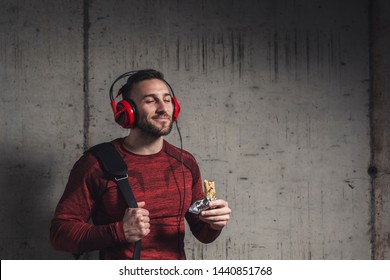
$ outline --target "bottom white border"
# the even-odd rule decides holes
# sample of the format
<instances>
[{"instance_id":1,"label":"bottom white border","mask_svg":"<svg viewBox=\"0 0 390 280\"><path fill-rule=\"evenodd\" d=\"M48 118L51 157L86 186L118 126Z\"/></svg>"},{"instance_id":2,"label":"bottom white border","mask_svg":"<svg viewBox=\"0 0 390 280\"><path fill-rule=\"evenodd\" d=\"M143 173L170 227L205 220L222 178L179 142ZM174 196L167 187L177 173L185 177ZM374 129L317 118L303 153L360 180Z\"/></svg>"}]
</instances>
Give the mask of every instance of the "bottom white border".
<instances>
[{"instance_id":1,"label":"bottom white border","mask_svg":"<svg viewBox=\"0 0 390 280\"><path fill-rule=\"evenodd\" d=\"M302 280L315 278L318 279L368 279L374 277L388 277L390 273L390 260L311 260L306 261L300 260L213 260L161 261L157 260L151 261L125 261L73 260L1 260L1 280L20 280L25 279L54 280L86 279L101 280L149 279L168 280L183 279L206 279L210 280L225 279L297 279Z\"/></svg>"}]
</instances>

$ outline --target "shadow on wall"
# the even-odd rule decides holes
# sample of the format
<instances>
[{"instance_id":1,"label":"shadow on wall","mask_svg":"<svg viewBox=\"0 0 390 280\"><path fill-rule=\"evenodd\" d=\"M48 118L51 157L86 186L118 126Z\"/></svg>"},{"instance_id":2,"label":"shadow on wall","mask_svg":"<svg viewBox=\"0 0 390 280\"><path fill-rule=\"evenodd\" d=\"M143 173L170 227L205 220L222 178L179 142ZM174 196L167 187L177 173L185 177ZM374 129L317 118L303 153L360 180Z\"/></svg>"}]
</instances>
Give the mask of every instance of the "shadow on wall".
<instances>
[{"instance_id":1,"label":"shadow on wall","mask_svg":"<svg viewBox=\"0 0 390 280\"><path fill-rule=\"evenodd\" d=\"M44 153L37 150L33 150L26 152L17 151L12 144L1 147L0 154L4 155L0 159L0 189L1 193L0 198L0 223L2 229L0 233L0 259L30 260L53 259L74 259L71 253L56 251L52 248L49 237L50 225L57 203L61 196L65 186L70 170L63 170L56 164L58 155ZM98 259L98 251L83 254L79 259ZM10 150L16 151L14 156L10 156Z\"/></svg>"},{"instance_id":2,"label":"shadow on wall","mask_svg":"<svg viewBox=\"0 0 390 280\"><path fill-rule=\"evenodd\" d=\"M56 187L53 181L58 180L58 172L53 165L53 161L54 155L48 158L46 152L44 160L42 154L37 151L31 151L23 152L15 150L13 145L2 147L3 152L0 161L0 185L1 191L0 202L1 206L0 217L2 228L0 235L0 253L1 259L52 259L51 252L55 253L51 248L49 237L49 232L50 222L55 206L52 205ZM14 149L14 156L10 156L10 149Z\"/></svg>"}]
</instances>

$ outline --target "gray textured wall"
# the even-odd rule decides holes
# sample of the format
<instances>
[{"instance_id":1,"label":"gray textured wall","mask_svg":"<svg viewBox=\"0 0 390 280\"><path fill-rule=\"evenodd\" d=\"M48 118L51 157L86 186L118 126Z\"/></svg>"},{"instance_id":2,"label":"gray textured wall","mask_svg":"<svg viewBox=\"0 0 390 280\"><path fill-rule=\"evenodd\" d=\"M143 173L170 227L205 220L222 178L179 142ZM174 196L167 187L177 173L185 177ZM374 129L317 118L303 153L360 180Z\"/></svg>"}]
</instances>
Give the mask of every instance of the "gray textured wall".
<instances>
[{"instance_id":1,"label":"gray textured wall","mask_svg":"<svg viewBox=\"0 0 390 280\"><path fill-rule=\"evenodd\" d=\"M129 133L113 123L108 98L108 89L114 79L125 71L151 67L161 70L173 87L182 107L179 123L183 136L184 148L192 152L198 161L204 178L216 179L218 196L228 200L233 211L231 221L218 240L210 245L201 245L187 233L186 245L188 258L197 259L354 259L389 258L389 196L388 136L390 129L388 114L389 92L389 59L384 57L389 45L389 23L385 21L389 7L385 0L324 1L253 0L207 1L53 1L1 0L0 43L1 136L0 141L0 220L2 227L0 234L0 255L2 259L55 259L70 258L69 254L53 251L49 245L48 234L51 216L66 183L70 167L88 146ZM175 144L180 144L176 130L167 139ZM376 172L366 173L369 166ZM93 253L83 257L95 258Z\"/></svg>"},{"instance_id":2,"label":"gray textured wall","mask_svg":"<svg viewBox=\"0 0 390 280\"><path fill-rule=\"evenodd\" d=\"M371 50L372 48L371 65L371 83L372 92L370 102L371 151L371 160L370 173L372 180L372 204L373 208L371 221L372 227L371 231L373 244L373 257L377 259L390 259L390 159L390 84L389 80L390 66L389 52L390 50L390 1L373 1L372 10L372 31Z\"/></svg>"}]
</instances>

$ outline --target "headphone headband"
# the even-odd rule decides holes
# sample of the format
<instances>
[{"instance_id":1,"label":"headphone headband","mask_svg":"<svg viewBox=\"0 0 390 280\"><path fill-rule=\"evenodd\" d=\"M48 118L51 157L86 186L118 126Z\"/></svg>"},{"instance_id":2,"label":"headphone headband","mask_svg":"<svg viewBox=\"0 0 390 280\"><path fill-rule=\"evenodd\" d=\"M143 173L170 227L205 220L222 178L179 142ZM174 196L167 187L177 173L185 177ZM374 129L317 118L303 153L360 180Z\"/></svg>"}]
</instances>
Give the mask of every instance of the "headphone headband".
<instances>
[{"instance_id":1,"label":"headphone headband","mask_svg":"<svg viewBox=\"0 0 390 280\"><path fill-rule=\"evenodd\" d=\"M113 89L115 84L120 80L126 77L129 77L137 72L138 71L128 71L130 72L126 72L121 75L115 79L110 88L109 92L110 100L113 101L115 99L113 95Z\"/></svg>"}]
</instances>

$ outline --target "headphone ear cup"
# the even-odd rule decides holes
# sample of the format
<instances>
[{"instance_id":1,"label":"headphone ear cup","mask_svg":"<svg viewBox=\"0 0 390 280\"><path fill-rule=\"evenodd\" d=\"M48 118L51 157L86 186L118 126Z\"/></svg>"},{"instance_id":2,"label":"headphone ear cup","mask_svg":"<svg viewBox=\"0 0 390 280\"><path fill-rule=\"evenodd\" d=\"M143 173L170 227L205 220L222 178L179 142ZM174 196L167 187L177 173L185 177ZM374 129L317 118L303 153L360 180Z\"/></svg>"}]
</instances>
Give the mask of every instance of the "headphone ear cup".
<instances>
[{"instance_id":1,"label":"headphone ear cup","mask_svg":"<svg viewBox=\"0 0 390 280\"><path fill-rule=\"evenodd\" d=\"M121 100L116 106L116 112L114 112L114 117L116 122L124 128L128 129L134 127L136 122L136 113L135 106L133 106L132 102L130 102L126 100Z\"/></svg>"},{"instance_id":2,"label":"headphone ear cup","mask_svg":"<svg viewBox=\"0 0 390 280\"><path fill-rule=\"evenodd\" d=\"M173 118L172 116L173 121L176 121L178 118L181 108L176 98L177 97L172 97L173 107L174 107L173 114Z\"/></svg>"}]
</instances>

